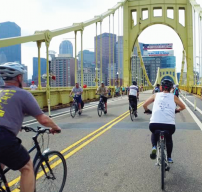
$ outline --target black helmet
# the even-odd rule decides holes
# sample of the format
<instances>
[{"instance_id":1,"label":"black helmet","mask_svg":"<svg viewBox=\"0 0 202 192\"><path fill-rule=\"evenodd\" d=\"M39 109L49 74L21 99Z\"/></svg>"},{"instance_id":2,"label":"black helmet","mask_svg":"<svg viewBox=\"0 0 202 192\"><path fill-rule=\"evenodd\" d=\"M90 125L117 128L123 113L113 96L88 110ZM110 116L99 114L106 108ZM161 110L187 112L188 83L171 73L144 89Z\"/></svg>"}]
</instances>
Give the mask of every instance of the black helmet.
<instances>
[{"instance_id":1,"label":"black helmet","mask_svg":"<svg viewBox=\"0 0 202 192\"><path fill-rule=\"evenodd\" d=\"M161 83L163 90L165 90L170 91L173 86L173 85L172 81L168 79L164 79Z\"/></svg>"},{"instance_id":2,"label":"black helmet","mask_svg":"<svg viewBox=\"0 0 202 192\"><path fill-rule=\"evenodd\" d=\"M157 84L157 87L160 87L160 84Z\"/></svg>"},{"instance_id":3,"label":"black helmet","mask_svg":"<svg viewBox=\"0 0 202 192\"><path fill-rule=\"evenodd\" d=\"M137 82L135 81L131 82L134 84L132 85L137 85Z\"/></svg>"}]
</instances>

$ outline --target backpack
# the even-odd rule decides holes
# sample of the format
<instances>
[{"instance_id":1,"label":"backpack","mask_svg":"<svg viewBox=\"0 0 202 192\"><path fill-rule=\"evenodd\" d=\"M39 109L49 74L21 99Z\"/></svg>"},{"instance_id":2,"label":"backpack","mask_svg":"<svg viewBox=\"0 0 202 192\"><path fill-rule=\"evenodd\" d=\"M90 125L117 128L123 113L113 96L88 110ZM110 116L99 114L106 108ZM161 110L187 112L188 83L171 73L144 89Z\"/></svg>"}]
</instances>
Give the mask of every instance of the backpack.
<instances>
[{"instance_id":1,"label":"backpack","mask_svg":"<svg viewBox=\"0 0 202 192\"><path fill-rule=\"evenodd\" d=\"M157 86L154 91L155 93L160 92L159 88Z\"/></svg>"},{"instance_id":2,"label":"backpack","mask_svg":"<svg viewBox=\"0 0 202 192\"><path fill-rule=\"evenodd\" d=\"M175 88L174 93L174 95L179 96L179 89L177 88Z\"/></svg>"}]
</instances>

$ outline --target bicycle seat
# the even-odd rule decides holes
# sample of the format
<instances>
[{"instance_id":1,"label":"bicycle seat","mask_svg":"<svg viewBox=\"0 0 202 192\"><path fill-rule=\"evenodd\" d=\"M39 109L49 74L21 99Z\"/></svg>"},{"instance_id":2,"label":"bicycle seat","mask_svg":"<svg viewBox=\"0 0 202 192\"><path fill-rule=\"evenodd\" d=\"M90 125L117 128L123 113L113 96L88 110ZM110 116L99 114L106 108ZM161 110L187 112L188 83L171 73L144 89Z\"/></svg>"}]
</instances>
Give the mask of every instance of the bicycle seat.
<instances>
[{"instance_id":1,"label":"bicycle seat","mask_svg":"<svg viewBox=\"0 0 202 192\"><path fill-rule=\"evenodd\" d=\"M158 134L163 133L165 135L169 135L170 133L166 130L155 130L154 134L160 135Z\"/></svg>"}]
</instances>

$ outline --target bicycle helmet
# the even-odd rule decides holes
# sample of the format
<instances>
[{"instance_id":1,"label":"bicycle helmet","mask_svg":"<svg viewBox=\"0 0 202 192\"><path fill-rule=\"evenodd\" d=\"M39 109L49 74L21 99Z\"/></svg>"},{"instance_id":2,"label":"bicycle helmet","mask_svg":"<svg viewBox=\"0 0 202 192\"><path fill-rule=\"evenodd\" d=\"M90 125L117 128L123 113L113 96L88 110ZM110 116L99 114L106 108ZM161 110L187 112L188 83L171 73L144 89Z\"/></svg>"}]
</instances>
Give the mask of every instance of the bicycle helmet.
<instances>
[{"instance_id":1,"label":"bicycle helmet","mask_svg":"<svg viewBox=\"0 0 202 192\"><path fill-rule=\"evenodd\" d=\"M134 84L132 85L137 85L137 82L135 81L131 82Z\"/></svg>"},{"instance_id":2,"label":"bicycle helmet","mask_svg":"<svg viewBox=\"0 0 202 192\"><path fill-rule=\"evenodd\" d=\"M160 87L160 84L157 84L157 87Z\"/></svg>"},{"instance_id":3,"label":"bicycle helmet","mask_svg":"<svg viewBox=\"0 0 202 192\"><path fill-rule=\"evenodd\" d=\"M4 78L2 79L5 80L11 80L18 75L23 75L26 71L22 65L18 63L13 62L10 62L0 65L0 77Z\"/></svg>"},{"instance_id":4,"label":"bicycle helmet","mask_svg":"<svg viewBox=\"0 0 202 192\"><path fill-rule=\"evenodd\" d=\"M173 86L173 85L172 81L168 79L164 79L161 83L163 90L164 91L165 90L166 91L170 91Z\"/></svg>"}]
</instances>

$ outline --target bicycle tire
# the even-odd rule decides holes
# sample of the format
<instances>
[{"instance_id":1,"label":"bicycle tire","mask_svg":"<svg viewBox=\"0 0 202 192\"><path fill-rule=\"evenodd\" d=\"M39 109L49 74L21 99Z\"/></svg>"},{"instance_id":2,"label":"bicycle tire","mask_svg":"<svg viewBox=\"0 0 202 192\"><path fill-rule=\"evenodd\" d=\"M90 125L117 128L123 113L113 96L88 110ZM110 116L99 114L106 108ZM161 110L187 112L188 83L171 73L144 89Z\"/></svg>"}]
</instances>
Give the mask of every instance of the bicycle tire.
<instances>
[{"instance_id":1,"label":"bicycle tire","mask_svg":"<svg viewBox=\"0 0 202 192\"><path fill-rule=\"evenodd\" d=\"M130 116L132 121L134 121L134 112L131 106L130 109Z\"/></svg>"},{"instance_id":2,"label":"bicycle tire","mask_svg":"<svg viewBox=\"0 0 202 192\"><path fill-rule=\"evenodd\" d=\"M99 103L97 108L98 116L101 117L102 115L102 108Z\"/></svg>"},{"instance_id":3,"label":"bicycle tire","mask_svg":"<svg viewBox=\"0 0 202 192\"><path fill-rule=\"evenodd\" d=\"M164 185L165 171L165 161L164 146L164 142L161 142L161 189L164 190Z\"/></svg>"},{"instance_id":4,"label":"bicycle tire","mask_svg":"<svg viewBox=\"0 0 202 192\"><path fill-rule=\"evenodd\" d=\"M67 169L66 162L63 156L60 152L56 151L50 151L45 154L49 166L51 167L51 172L49 169L46 162L45 163L44 159L40 159L39 158L38 163L36 163L34 167L34 171L36 179L36 183L35 192L62 192L64 188L66 181L67 173ZM55 184L56 179L61 185L57 188L59 189L55 189L56 185ZM56 173L56 169L58 169L61 164L62 166L63 172L61 169ZM49 159L52 158L52 159L50 162ZM58 172L59 176L57 175L56 177L56 175ZM46 185L48 182L49 186ZM44 171L47 171L45 174ZM56 155L56 159L55 157Z\"/></svg>"},{"instance_id":5,"label":"bicycle tire","mask_svg":"<svg viewBox=\"0 0 202 192\"><path fill-rule=\"evenodd\" d=\"M70 113L73 119L75 117L77 109L77 107L75 103L73 103L70 108Z\"/></svg>"}]
</instances>

